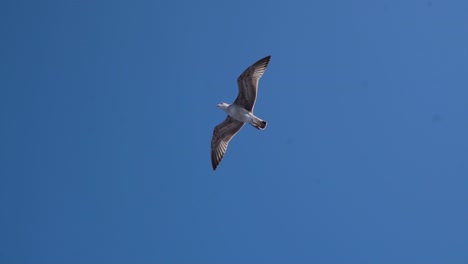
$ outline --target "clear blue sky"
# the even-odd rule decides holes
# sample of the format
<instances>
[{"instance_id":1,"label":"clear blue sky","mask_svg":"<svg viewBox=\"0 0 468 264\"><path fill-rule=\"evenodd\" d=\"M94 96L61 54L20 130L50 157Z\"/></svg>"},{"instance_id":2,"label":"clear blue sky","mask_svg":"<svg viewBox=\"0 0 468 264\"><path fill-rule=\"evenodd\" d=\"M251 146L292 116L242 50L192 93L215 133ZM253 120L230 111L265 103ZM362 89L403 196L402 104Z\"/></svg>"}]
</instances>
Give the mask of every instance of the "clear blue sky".
<instances>
[{"instance_id":1,"label":"clear blue sky","mask_svg":"<svg viewBox=\"0 0 468 264\"><path fill-rule=\"evenodd\" d=\"M468 0L254 1L6 1L0 2L0 263L68 264L81 263L375 263L468 263ZM214 106L222 101L231 103L237 95L236 78L247 66L268 54L273 57L261 81L255 114L269 122L265 132L247 126L232 140L227 154L215 173L210 165L210 144L213 128L225 118L224 112Z\"/></svg>"}]
</instances>

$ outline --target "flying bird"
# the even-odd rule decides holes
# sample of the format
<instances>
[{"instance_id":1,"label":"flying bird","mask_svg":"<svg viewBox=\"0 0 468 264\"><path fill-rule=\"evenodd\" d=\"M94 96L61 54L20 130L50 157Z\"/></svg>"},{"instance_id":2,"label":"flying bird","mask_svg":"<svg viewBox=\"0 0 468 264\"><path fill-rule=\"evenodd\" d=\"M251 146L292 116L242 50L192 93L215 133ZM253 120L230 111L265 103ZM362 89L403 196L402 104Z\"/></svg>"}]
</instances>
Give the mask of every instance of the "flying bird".
<instances>
[{"instance_id":1,"label":"flying bird","mask_svg":"<svg viewBox=\"0 0 468 264\"><path fill-rule=\"evenodd\" d=\"M267 122L259 118L253 114L254 107L256 100L259 80L265 71L270 60L271 56L264 57L246 69L237 79L238 87L238 95L234 103L230 104L222 102L216 106L226 112L228 116L225 120L214 128L211 144L211 158L213 170L215 171L225 154L230 141L239 131L247 122L256 128L262 130L266 128Z\"/></svg>"}]
</instances>

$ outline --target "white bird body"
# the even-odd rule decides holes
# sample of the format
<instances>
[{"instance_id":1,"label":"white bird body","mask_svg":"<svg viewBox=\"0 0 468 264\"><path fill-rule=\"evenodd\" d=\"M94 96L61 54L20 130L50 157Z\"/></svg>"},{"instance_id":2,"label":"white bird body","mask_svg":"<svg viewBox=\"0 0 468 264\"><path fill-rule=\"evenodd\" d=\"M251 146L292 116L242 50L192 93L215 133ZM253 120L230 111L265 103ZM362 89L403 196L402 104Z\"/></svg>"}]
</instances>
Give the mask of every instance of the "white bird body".
<instances>
[{"instance_id":1,"label":"white bird body","mask_svg":"<svg viewBox=\"0 0 468 264\"><path fill-rule=\"evenodd\" d=\"M221 103L222 104L218 104L218 107L225 111L228 115L239 122L248 123L257 128L259 128L259 124L265 121L255 116L253 113L234 103L233 104ZM265 123L265 127L260 127L261 130L265 129L266 125Z\"/></svg>"}]
</instances>

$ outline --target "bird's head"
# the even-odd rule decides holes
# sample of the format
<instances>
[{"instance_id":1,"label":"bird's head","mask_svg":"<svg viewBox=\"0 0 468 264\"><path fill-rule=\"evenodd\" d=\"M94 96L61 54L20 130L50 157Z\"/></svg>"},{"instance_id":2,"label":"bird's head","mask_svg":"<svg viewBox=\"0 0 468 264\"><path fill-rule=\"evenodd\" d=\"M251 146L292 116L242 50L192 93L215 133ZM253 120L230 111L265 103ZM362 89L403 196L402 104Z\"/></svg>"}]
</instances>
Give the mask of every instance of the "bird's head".
<instances>
[{"instance_id":1,"label":"bird's head","mask_svg":"<svg viewBox=\"0 0 468 264\"><path fill-rule=\"evenodd\" d=\"M217 104L217 107L223 109L228 109L226 108L230 105L228 104L223 102L219 104Z\"/></svg>"}]
</instances>

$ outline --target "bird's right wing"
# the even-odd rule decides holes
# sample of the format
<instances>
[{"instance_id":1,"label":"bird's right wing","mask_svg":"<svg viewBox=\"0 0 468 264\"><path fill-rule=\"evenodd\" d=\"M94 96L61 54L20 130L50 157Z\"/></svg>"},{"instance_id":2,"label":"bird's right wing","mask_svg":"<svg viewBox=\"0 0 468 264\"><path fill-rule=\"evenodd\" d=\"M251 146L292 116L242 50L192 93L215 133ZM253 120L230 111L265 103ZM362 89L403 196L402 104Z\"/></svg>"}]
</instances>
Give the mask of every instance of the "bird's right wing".
<instances>
[{"instance_id":1,"label":"bird's right wing","mask_svg":"<svg viewBox=\"0 0 468 264\"><path fill-rule=\"evenodd\" d=\"M211 145L211 158L213 170L215 170L225 154L229 143L232 138L236 135L239 130L243 127L244 123L236 120L228 116L224 121L215 127L212 138Z\"/></svg>"}]
</instances>

